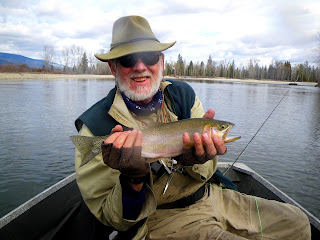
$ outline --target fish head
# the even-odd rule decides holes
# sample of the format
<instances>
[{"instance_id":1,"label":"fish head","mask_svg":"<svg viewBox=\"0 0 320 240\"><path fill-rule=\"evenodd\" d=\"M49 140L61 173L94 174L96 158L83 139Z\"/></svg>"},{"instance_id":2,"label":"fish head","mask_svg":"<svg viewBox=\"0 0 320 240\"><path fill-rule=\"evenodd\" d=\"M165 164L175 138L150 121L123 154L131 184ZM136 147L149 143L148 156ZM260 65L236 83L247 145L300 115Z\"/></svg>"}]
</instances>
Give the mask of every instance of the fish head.
<instances>
[{"instance_id":1,"label":"fish head","mask_svg":"<svg viewBox=\"0 0 320 240\"><path fill-rule=\"evenodd\" d=\"M227 137L228 134L231 129L234 125L233 123L224 121L214 120L213 120L212 124L209 124L204 127L203 132L203 133L207 133L211 138L214 136L216 136L223 140L225 143L232 142L236 140L240 139L240 137Z\"/></svg>"}]
</instances>

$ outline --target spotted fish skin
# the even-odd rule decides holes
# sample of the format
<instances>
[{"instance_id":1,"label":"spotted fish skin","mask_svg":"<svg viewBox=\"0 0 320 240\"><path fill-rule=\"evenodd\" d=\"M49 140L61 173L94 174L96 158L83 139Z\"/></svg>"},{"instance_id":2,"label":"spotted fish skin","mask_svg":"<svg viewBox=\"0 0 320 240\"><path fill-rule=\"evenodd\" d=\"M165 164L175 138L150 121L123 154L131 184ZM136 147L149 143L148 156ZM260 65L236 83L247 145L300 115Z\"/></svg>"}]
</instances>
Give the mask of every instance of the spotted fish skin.
<instances>
[{"instance_id":1,"label":"spotted fish skin","mask_svg":"<svg viewBox=\"0 0 320 240\"><path fill-rule=\"evenodd\" d=\"M211 136L217 136L222 139L225 143L235 141L241 137L227 138L227 134L234 125L233 123L213 119L199 118L192 118L169 123L154 123L150 125L142 131L143 135L142 150L141 155L146 158L151 159L156 159L164 157L172 157L180 155L182 152L183 144L182 137L185 132L189 132L190 137L195 133L201 133L199 134L207 133ZM89 162L92 159L101 152L101 144L110 136L83 136L79 135L70 137L74 144L81 154L83 159L81 165L82 166ZM192 138L190 147L194 146ZM152 162L149 159L148 162Z\"/></svg>"}]
</instances>

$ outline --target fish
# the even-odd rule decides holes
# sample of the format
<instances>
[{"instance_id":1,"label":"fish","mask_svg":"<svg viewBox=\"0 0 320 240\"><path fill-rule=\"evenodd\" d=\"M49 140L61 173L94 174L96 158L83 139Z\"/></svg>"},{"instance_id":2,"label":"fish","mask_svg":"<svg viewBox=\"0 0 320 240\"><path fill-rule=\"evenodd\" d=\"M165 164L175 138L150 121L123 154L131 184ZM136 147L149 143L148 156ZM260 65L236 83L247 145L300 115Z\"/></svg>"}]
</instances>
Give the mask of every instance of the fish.
<instances>
[{"instance_id":1,"label":"fish","mask_svg":"<svg viewBox=\"0 0 320 240\"><path fill-rule=\"evenodd\" d=\"M143 135L141 156L146 158L148 162L156 161L162 158L171 158L179 155L182 153L183 145L183 139L182 137L185 132L188 132L190 137L190 147L194 146L192 137L194 133L202 134L206 133L211 137L216 136L222 139L226 143L236 141L242 137L227 137L228 133L235 124L226 121L204 118L191 118L174 122L166 123L151 123L146 129L142 130ZM101 148L101 144L110 136L84 136L78 135L70 137L75 146L81 154L82 158L82 162L80 166L83 166L91 160L102 151Z\"/></svg>"}]
</instances>

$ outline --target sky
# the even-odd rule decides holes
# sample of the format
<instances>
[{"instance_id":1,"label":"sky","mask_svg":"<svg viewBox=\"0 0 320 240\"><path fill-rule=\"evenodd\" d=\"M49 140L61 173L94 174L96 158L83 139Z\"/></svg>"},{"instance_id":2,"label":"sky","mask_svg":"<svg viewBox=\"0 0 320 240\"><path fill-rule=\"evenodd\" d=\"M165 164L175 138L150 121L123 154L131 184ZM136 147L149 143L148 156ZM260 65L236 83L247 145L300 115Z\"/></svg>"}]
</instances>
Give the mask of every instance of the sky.
<instances>
[{"instance_id":1,"label":"sky","mask_svg":"<svg viewBox=\"0 0 320 240\"><path fill-rule=\"evenodd\" d=\"M177 61L179 53L186 62L207 62L209 56L218 63L222 61L230 62L235 61L237 66L247 66L250 59L254 59L261 66L268 65L275 61L290 61L292 65L307 62L312 65L315 61L315 48L320 44L316 40L316 35L320 30L320 0L314 0L195 0L191 1L185 0L141 0L96 0L92 1L76 0L0 0L0 52L17 54L36 59L42 59L44 45L54 46L55 52L55 62L61 63L61 51L74 44L83 47L89 56L102 51L107 52L110 48L112 28L114 21L121 17L129 15L139 15L145 17L149 22L157 38L162 42L178 41L173 47L164 52L167 61Z\"/></svg>"}]
</instances>

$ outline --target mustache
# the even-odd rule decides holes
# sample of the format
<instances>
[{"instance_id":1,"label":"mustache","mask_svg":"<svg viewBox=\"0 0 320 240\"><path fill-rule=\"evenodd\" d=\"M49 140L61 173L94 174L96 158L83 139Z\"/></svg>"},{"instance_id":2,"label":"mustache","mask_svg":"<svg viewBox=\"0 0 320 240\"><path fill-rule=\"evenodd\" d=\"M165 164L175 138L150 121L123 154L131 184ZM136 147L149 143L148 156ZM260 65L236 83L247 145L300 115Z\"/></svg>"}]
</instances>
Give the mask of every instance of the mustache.
<instances>
[{"instance_id":1,"label":"mustache","mask_svg":"<svg viewBox=\"0 0 320 240\"><path fill-rule=\"evenodd\" d=\"M132 78L137 78L146 77L153 78L153 76L149 74L144 74L146 73L142 74L132 74L127 77Z\"/></svg>"}]
</instances>

